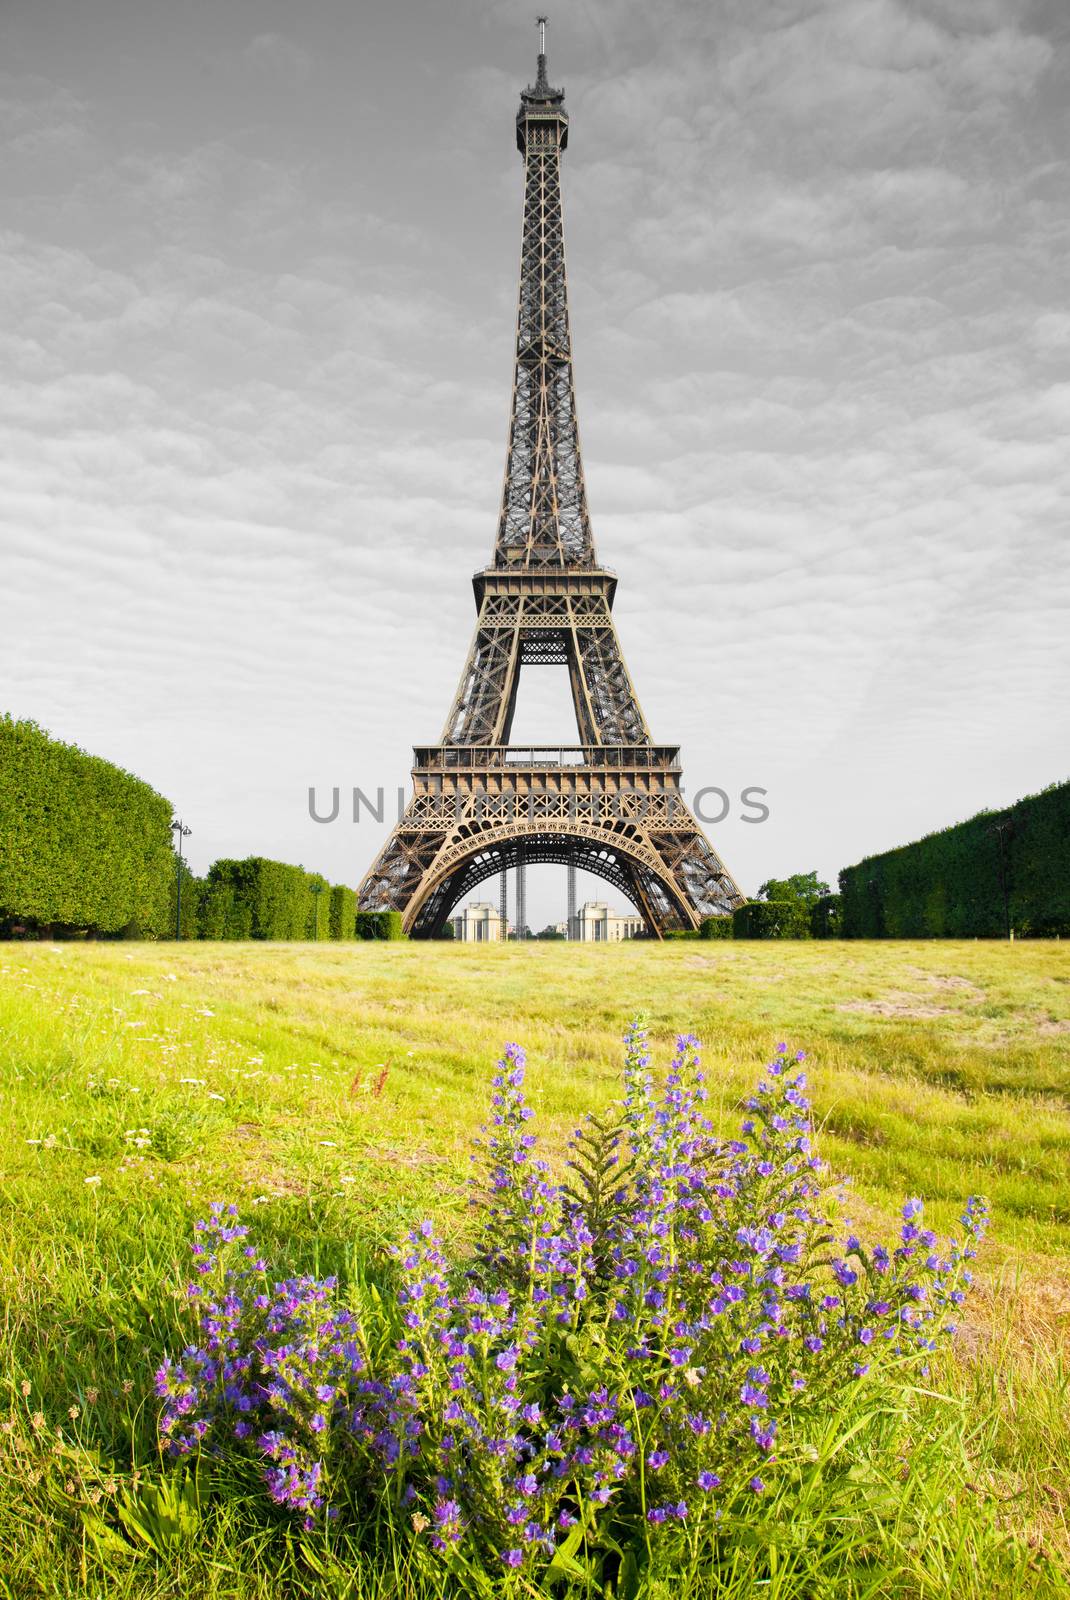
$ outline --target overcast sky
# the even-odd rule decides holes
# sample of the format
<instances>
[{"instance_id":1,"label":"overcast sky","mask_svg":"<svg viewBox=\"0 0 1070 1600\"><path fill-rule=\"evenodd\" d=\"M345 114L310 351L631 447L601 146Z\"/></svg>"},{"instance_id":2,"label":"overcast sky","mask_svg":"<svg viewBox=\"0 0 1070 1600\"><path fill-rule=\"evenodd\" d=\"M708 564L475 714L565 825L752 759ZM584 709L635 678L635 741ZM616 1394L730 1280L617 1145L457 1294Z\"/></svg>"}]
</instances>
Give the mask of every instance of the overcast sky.
<instances>
[{"instance_id":1,"label":"overcast sky","mask_svg":"<svg viewBox=\"0 0 1070 1600\"><path fill-rule=\"evenodd\" d=\"M537 50L530 0L182 0L5 0L0 17L0 541L0 705L150 780L192 825L192 864L256 851L358 883L385 829L308 820L306 789L406 784L413 743L437 741L475 621L469 577L491 552L504 462L523 198L512 120ZM733 816L710 835L747 892L772 873L838 867L1067 776L1070 249L1070 8L1061 0L572 0L550 17L550 79L565 86L571 122L564 200L581 430L597 552L620 575L617 626L654 738L682 744L686 785L764 786L772 817L759 827ZM553 668L522 678L517 740L573 738ZM533 922L563 915L564 871L545 869L528 901Z\"/></svg>"}]
</instances>

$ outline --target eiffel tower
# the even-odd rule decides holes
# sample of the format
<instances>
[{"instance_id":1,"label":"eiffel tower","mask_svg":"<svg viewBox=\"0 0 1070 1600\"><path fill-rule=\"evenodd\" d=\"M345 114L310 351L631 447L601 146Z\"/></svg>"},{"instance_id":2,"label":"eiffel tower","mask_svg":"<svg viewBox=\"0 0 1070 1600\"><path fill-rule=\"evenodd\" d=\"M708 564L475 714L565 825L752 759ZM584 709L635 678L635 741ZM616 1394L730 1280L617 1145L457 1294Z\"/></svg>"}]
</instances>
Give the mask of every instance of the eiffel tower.
<instances>
[{"instance_id":1,"label":"eiffel tower","mask_svg":"<svg viewBox=\"0 0 1070 1600\"><path fill-rule=\"evenodd\" d=\"M532 863L561 862L570 868L570 894L577 867L609 881L637 907L652 935L695 927L704 916L729 914L744 898L681 797L678 748L654 744L624 661L612 616L617 577L596 562L580 450L572 364L560 188L560 157L570 133L563 91L548 84L544 19L540 19L537 82L522 91L515 132L526 174L513 401L503 495L492 564L474 575L476 631L439 744L414 749L413 799L359 888L362 909L400 911L408 934L434 938L455 904L486 879ZM521 668L543 664L567 665L581 743L570 746L520 747L509 744Z\"/></svg>"}]
</instances>

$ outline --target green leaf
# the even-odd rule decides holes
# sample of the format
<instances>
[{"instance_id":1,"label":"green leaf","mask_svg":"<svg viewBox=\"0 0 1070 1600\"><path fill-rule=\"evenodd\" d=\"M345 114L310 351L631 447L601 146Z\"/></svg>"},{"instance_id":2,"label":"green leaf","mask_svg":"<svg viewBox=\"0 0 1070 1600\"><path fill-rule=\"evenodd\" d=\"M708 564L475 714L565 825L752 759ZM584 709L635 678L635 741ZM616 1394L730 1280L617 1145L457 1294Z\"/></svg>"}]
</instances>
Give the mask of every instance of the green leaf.
<instances>
[{"instance_id":1,"label":"green leaf","mask_svg":"<svg viewBox=\"0 0 1070 1600\"><path fill-rule=\"evenodd\" d=\"M118 1516L126 1531L162 1557L193 1542L200 1534L202 1518L199 1492L195 1474L183 1473L181 1478L173 1477L127 1489L118 1506Z\"/></svg>"},{"instance_id":2,"label":"green leaf","mask_svg":"<svg viewBox=\"0 0 1070 1600\"><path fill-rule=\"evenodd\" d=\"M117 1557L134 1558L138 1553L133 1546L124 1539L120 1533L95 1513L83 1511L82 1518L86 1534L98 1557L105 1564Z\"/></svg>"}]
</instances>

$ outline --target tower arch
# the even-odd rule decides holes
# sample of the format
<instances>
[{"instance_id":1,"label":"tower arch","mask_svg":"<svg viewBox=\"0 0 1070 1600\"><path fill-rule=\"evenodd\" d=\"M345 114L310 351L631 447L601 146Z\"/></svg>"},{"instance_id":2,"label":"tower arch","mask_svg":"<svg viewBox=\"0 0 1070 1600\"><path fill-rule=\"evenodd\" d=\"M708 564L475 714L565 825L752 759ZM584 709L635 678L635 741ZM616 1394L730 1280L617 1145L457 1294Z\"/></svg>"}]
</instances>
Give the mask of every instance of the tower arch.
<instances>
[{"instance_id":1,"label":"tower arch","mask_svg":"<svg viewBox=\"0 0 1070 1600\"><path fill-rule=\"evenodd\" d=\"M539 864L562 864L598 877L621 892L643 918L648 933L657 936L670 920L675 926L687 926L687 912L676 887L641 840L633 832L570 828L566 822L553 828L532 829L523 825L501 825L471 836L455 854L439 863L435 874L429 875L410 904L404 926L413 937L437 937L453 908L484 881L507 871Z\"/></svg>"}]
</instances>

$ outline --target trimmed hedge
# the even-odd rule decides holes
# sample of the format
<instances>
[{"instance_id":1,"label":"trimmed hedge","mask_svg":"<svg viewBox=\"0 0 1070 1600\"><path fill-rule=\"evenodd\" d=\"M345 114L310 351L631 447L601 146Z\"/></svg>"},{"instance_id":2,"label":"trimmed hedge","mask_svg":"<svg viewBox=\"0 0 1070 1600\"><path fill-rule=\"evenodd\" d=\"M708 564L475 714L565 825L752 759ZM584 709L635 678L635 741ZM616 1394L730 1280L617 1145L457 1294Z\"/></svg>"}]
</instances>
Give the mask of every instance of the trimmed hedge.
<instances>
[{"instance_id":1,"label":"trimmed hedge","mask_svg":"<svg viewBox=\"0 0 1070 1600\"><path fill-rule=\"evenodd\" d=\"M336 885L331 888L329 899L329 937L333 940L350 940L356 938L356 922L357 904L355 890L343 885Z\"/></svg>"},{"instance_id":2,"label":"trimmed hedge","mask_svg":"<svg viewBox=\"0 0 1070 1600\"><path fill-rule=\"evenodd\" d=\"M375 912L358 910L356 917L356 937L365 940L375 939L398 940L405 938L402 925L402 914L396 911L385 911Z\"/></svg>"},{"instance_id":3,"label":"trimmed hedge","mask_svg":"<svg viewBox=\"0 0 1070 1600\"><path fill-rule=\"evenodd\" d=\"M1005 938L1008 921L1019 936L1050 937L1070 935L1070 783L1062 783L1022 799L1002 813L982 812L962 823L844 869L840 875L843 936L851 938Z\"/></svg>"},{"instance_id":4,"label":"trimmed hedge","mask_svg":"<svg viewBox=\"0 0 1070 1600\"><path fill-rule=\"evenodd\" d=\"M0 715L0 932L175 938L178 862L171 836L172 805L145 783L120 768L51 737L34 723ZM343 885L332 890L325 878L288 864L252 857L216 862L201 881L182 864L181 931L182 938L272 940L354 938L357 896ZM372 937L402 938L400 914L387 912Z\"/></svg>"},{"instance_id":5,"label":"trimmed hedge","mask_svg":"<svg viewBox=\"0 0 1070 1600\"><path fill-rule=\"evenodd\" d=\"M202 937L247 940L302 940L307 938L313 900L310 877L302 868L259 857L251 857L244 860L220 860L213 864L207 875Z\"/></svg>"},{"instance_id":6,"label":"trimmed hedge","mask_svg":"<svg viewBox=\"0 0 1070 1600\"><path fill-rule=\"evenodd\" d=\"M43 932L70 931L152 937L166 927L175 876L175 860L170 829L172 805L150 786L115 765L54 739L32 722L0 716L0 929L25 928Z\"/></svg>"},{"instance_id":7,"label":"trimmed hedge","mask_svg":"<svg viewBox=\"0 0 1070 1600\"><path fill-rule=\"evenodd\" d=\"M831 894L822 897L810 907L809 917L811 938L819 939L841 937L842 909L841 895Z\"/></svg>"},{"instance_id":8,"label":"trimmed hedge","mask_svg":"<svg viewBox=\"0 0 1070 1600\"><path fill-rule=\"evenodd\" d=\"M737 939L801 939L810 937L809 914L805 903L784 901L751 901L733 912L733 937Z\"/></svg>"},{"instance_id":9,"label":"trimmed hedge","mask_svg":"<svg viewBox=\"0 0 1070 1600\"><path fill-rule=\"evenodd\" d=\"M234 884L225 877L213 877L211 869L201 884L199 902L198 937L207 940L237 939L242 936L237 930Z\"/></svg>"},{"instance_id":10,"label":"trimmed hedge","mask_svg":"<svg viewBox=\"0 0 1070 1600\"><path fill-rule=\"evenodd\" d=\"M199 938L207 940L301 940L320 941L355 938L356 892L343 885L331 887L320 874L306 872L303 868L253 856L243 861L223 860L214 863L200 886ZM183 889L183 927L187 927L185 909L186 884Z\"/></svg>"},{"instance_id":11,"label":"trimmed hedge","mask_svg":"<svg viewBox=\"0 0 1070 1600\"><path fill-rule=\"evenodd\" d=\"M699 937L703 939L730 939L734 937L733 915L723 915L721 916L708 916L702 919L699 929Z\"/></svg>"},{"instance_id":12,"label":"trimmed hedge","mask_svg":"<svg viewBox=\"0 0 1070 1600\"><path fill-rule=\"evenodd\" d=\"M325 878L318 874L307 874L306 879L309 895L305 937L311 941L327 941L330 937L330 887Z\"/></svg>"}]
</instances>

